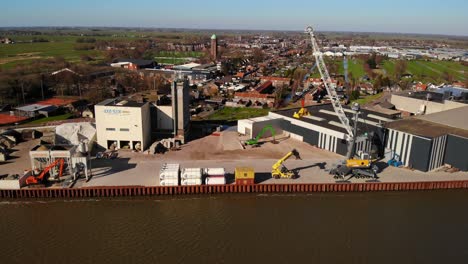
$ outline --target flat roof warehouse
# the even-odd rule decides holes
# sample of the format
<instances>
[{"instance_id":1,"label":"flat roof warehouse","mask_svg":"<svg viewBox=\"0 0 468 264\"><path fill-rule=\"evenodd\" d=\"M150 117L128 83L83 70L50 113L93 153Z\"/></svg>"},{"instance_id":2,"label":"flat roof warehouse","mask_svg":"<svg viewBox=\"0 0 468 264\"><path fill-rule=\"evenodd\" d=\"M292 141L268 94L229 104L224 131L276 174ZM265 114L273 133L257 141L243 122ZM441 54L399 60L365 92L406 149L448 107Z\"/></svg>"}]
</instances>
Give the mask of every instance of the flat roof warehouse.
<instances>
[{"instance_id":1,"label":"flat roof warehouse","mask_svg":"<svg viewBox=\"0 0 468 264\"><path fill-rule=\"evenodd\" d=\"M341 123L338 117L334 111L331 104L324 104L318 105L305 107L309 112L311 116L304 116L300 121L319 126L347 134L346 130ZM365 109L360 109L359 122L363 124L358 125L358 132L366 132L365 125L376 126L380 126L384 123L393 121L392 116L377 112ZM298 111L297 107L296 109L290 109L284 110L274 111L274 113L288 118L292 118L293 114ZM354 112L349 106L343 106L347 116L351 122L354 120Z\"/></svg>"},{"instance_id":2,"label":"flat roof warehouse","mask_svg":"<svg viewBox=\"0 0 468 264\"><path fill-rule=\"evenodd\" d=\"M387 124L385 128L393 129L428 138L436 138L448 134L456 135L468 138L468 124L467 120L468 110L468 106L454 109L436 113L397 121Z\"/></svg>"}]
</instances>

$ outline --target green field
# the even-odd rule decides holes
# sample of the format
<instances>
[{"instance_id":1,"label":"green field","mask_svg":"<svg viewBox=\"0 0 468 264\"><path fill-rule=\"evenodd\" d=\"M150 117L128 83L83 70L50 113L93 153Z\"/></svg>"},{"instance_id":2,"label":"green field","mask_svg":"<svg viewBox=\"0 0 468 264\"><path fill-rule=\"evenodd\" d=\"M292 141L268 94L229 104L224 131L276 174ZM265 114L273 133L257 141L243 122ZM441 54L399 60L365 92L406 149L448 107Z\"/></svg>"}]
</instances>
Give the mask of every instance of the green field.
<instances>
[{"instance_id":1,"label":"green field","mask_svg":"<svg viewBox=\"0 0 468 264\"><path fill-rule=\"evenodd\" d=\"M68 113L66 114L60 115L48 117L41 118L27 123L28 124L40 124L52 121L56 121L69 119L69 118L73 116L72 114Z\"/></svg>"},{"instance_id":2,"label":"green field","mask_svg":"<svg viewBox=\"0 0 468 264\"><path fill-rule=\"evenodd\" d=\"M181 37L174 33L154 33L148 34L140 33L138 34L130 32L125 34L119 33L111 36L112 32L107 32L108 36L86 36L84 37L78 36L44 35L32 36L8 36L17 42L16 44L2 45L0 49L0 68L6 69L11 68L18 64L23 62L27 63L39 59L58 57L62 57L69 62L79 62L81 55L87 55L101 60L103 52L94 50L74 50L78 38L93 38L97 40L125 40L129 41L153 37L158 38L158 42L162 42L172 40L177 40ZM183 58L198 58L203 56L203 52L168 52L162 51L154 55L157 61L163 63L169 63L180 64L188 61ZM33 37L42 38L50 42L31 42Z\"/></svg>"},{"instance_id":3,"label":"green field","mask_svg":"<svg viewBox=\"0 0 468 264\"><path fill-rule=\"evenodd\" d=\"M177 65L184 64L188 62L188 60L179 58L161 58L155 57L156 62L162 64L172 64Z\"/></svg>"},{"instance_id":4,"label":"green field","mask_svg":"<svg viewBox=\"0 0 468 264\"><path fill-rule=\"evenodd\" d=\"M381 64L381 67L384 71L388 77L393 77L395 73L395 62L390 60L386 60L386 62L385 60L382 66Z\"/></svg>"},{"instance_id":5,"label":"green field","mask_svg":"<svg viewBox=\"0 0 468 264\"><path fill-rule=\"evenodd\" d=\"M362 77L366 74L363 67L364 63L362 60L358 59L348 59L348 74L350 74L357 80ZM336 64L337 74L342 75L344 75L344 63L342 59L336 59L338 60L331 61L331 60L326 62L327 66L328 65L332 63ZM320 78L320 74L317 69L314 69L314 71L311 75L311 77L316 78Z\"/></svg>"},{"instance_id":6,"label":"green field","mask_svg":"<svg viewBox=\"0 0 468 264\"><path fill-rule=\"evenodd\" d=\"M209 120L220 120L233 121L243 119L245 119L268 115L268 114L270 110L268 109L246 108L241 108L225 107L217 111L208 117Z\"/></svg>"},{"instance_id":7,"label":"green field","mask_svg":"<svg viewBox=\"0 0 468 264\"><path fill-rule=\"evenodd\" d=\"M357 103L361 105L364 105L369 103L380 98L385 94L381 93L377 93L379 94L364 96L359 99L351 102L353 103Z\"/></svg>"},{"instance_id":8,"label":"green field","mask_svg":"<svg viewBox=\"0 0 468 264\"><path fill-rule=\"evenodd\" d=\"M75 50L74 47L76 44L76 38L72 37L60 37L56 36L53 41L47 42L41 42L29 43L31 42L18 43L7 45L2 45L0 49L0 67L5 68L10 68L21 62L29 62L37 59L41 59L57 57L62 57L66 60L72 62L80 61L80 55L89 55L95 57L99 56L103 53L93 50ZM51 38L45 36L43 37L50 40Z\"/></svg>"},{"instance_id":9,"label":"green field","mask_svg":"<svg viewBox=\"0 0 468 264\"><path fill-rule=\"evenodd\" d=\"M352 59L348 60L348 72L351 73L354 78L358 79L362 77L366 74L363 67L364 63L362 60L356 59Z\"/></svg>"},{"instance_id":10,"label":"green field","mask_svg":"<svg viewBox=\"0 0 468 264\"><path fill-rule=\"evenodd\" d=\"M468 77L467 75L468 67L463 65L459 62L445 61L430 61L417 60L413 61L407 61L407 73L414 75L414 80L418 81L429 82L443 82L448 80L443 80L444 71L447 72L454 77L455 80L462 81L466 81ZM383 68L391 78L394 74L395 66L395 61L389 60L384 62Z\"/></svg>"},{"instance_id":11,"label":"green field","mask_svg":"<svg viewBox=\"0 0 468 264\"><path fill-rule=\"evenodd\" d=\"M189 58L187 57L197 58L203 56L203 52L197 51L190 52L172 51L161 51L155 54L156 57L165 57L184 58Z\"/></svg>"}]
</instances>

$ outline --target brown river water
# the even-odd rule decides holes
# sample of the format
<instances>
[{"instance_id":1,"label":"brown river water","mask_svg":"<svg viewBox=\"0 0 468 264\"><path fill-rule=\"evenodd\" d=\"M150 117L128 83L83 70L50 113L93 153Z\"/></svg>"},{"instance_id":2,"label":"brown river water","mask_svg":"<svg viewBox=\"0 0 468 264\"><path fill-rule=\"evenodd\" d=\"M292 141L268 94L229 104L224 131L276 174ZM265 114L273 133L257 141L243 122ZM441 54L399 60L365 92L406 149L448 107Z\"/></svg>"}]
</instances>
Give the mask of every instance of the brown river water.
<instances>
[{"instance_id":1,"label":"brown river water","mask_svg":"<svg viewBox=\"0 0 468 264\"><path fill-rule=\"evenodd\" d=\"M0 201L0 263L235 263L464 263L468 263L468 191L433 191L429 192L350 193L331 194L255 195L238 195L155 197L128 199Z\"/></svg>"}]
</instances>

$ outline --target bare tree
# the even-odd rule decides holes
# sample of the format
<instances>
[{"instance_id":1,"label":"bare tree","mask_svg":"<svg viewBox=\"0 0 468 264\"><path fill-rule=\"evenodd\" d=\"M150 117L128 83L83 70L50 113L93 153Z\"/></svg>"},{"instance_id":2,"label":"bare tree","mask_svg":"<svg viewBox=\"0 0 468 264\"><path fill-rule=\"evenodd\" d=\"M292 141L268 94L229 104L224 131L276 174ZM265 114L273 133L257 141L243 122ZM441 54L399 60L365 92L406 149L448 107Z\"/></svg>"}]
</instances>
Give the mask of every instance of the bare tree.
<instances>
[{"instance_id":1,"label":"bare tree","mask_svg":"<svg viewBox=\"0 0 468 264\"><path fill-rule=\"evenodd\" d=\"M395 79L397 82L400 81L401 77L406 73L407 67L407 62L404 60L398 60L395 65L395 69L394 73L395 75Z\"/></svg>"},{"instance_id":2,"label":"bare tree","mask_svg":"<svg viewBox=\"0 0 468 264\"><path fill-rule=\"evenodd\" d=\"M442 76L441 76L443 80L448 82L449 83L453 83L454 79L454 77L450 72L446 71L445 70L442 74Z\"/></svg>"},{"instance_id":3,"label":"bare tree","mask_svg":"<svg viewBox=\"0 0 468 264\"><path fill-rule=\"evenodd\" d=\"M252 53L252 57L253 61L259 63L264 61L265 59L265 54L262 49L256 48L254 49L253 49Z\"/></svg>"}]
</instances>

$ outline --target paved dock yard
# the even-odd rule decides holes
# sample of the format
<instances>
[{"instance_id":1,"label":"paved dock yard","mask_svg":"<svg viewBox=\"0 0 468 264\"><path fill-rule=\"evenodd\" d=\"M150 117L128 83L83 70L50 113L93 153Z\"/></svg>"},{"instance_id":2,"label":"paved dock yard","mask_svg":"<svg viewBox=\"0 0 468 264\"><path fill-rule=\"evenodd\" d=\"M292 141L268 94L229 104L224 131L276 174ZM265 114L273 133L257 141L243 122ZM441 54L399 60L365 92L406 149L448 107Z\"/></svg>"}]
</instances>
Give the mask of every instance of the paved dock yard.
<instances>
[{"instance_id":1,"label":"paved dock yard","mask_svg":"<svg viewBox=\"0 0 468 264\"><path fill-rule=\"evenodd\" d=\"M159 171L162 164L167 163L181 163L181 168L196 167L208 168L217 167L223 167L229 175L228 182L232 182L234 168L242 166L253 167L256 172L256 176L258 184L283 183L334 183L335 179L325 170L344 158L338 155L292 139L280 136L276 138L279 143L275 144L268 142L257 148L242 149L236 131L227 131L218 136L208 136L191 142L183 146L181 150L155 155L144 153L137 153L121 150L117 159L111 160L100 160L92 159L92 178L87 183L82 178L75 184L73 188L86 187L109 186L159 186ZM435 172L425 173L402 168L387 167L379 174L380 182L407 182L461 180L468 180L468 172L449 173L445 172ZM15 147L16 151L12 154L15 158L6 163L0 164L0 175L21 173L30 166L28 151L39 142L35 140L22 143ZM272 165L292 149L298 149L303 160L296 160L292 157L284 163L287 168L298 171L299 179L272 179L270 175ZM365 182L365 179L352 179L351 182L358 183Z\"/></svg>"},{"instance_id":2,"label":"paved dock yard","mask_svg":"<svg viewBox=\"0 0 468 264\"><path fill-rule=\"evenodd\" d=\"M262 184L281 183L333 183L337 181L325 170L321 166L324 160L311 159L299 160L291 160L286 162L286 166L290 169L298 170L299 178L295 179L271 179L271 166L277 160L271 159L264 159L260 160L227 160L193 161L170 161L176 163L180 163L182 168L197 167L224 167L231 178L235 167L244 166L254 167L258 183ZM103 167L93 170L93 177L88 183L82 183L81 187L114 186L129 186L133 185L142 186L159 186L159 170L164 161L158 160L151 161L145 160L134 163L130 160L129 164L115 162L114 168L108 167ZM434 181L461 180L468 180L468 173L464 172L451 173L443 172L424 173L401 168L386 167L379 175L379 182L411 182ZM362 179L352 179L351 182L360 183L367 181ZM326 161L326 166L337 161L331 159Z\"/></svg>"},{"instance_id":3,"label":"paved dock yard","mask_svg":"<svg viewBox=\"0 0 468 264\"><path fill-rule=\"evenodd\" d=\"M344 158L338 155L289 138L277 137L278 145L268 142L257 148L241 149L243 148L233 149L237 142L231 142L238 136L233 136L233 131L223 133L219 136L209 136L185 145L180 151L170 152L163 155L152 155L120 151L118 160L94 160L93 179L86 183L77 184L77 187L81 186L86 187L127 185L159 186L159 170L163 163L179 163L181 168L200 167L205 168L220 167L224 168L228 174L228 183L232 181L235 167L245 166L254 168L256 173L256 181L260 184L283 183L333 183L337 181L329 174L328 169L333 165ZM468 180L468 172L449 173L445 172L435 172L427 173L401 168L388 167L384 164L380 164L384 169L379 175L379 182L407 182L430 181L459 180ZM292 157L284 163L287 168L298 172L299 178L295 179L271 179L271 166L292 149L298 149L303 160L296 160ZM351 182L357 183L366 182L366 179L352 179ZM225 140L232 141L226 144ZM230 146L225 150L226 146Z\"/></svg>"}]
</instances>

